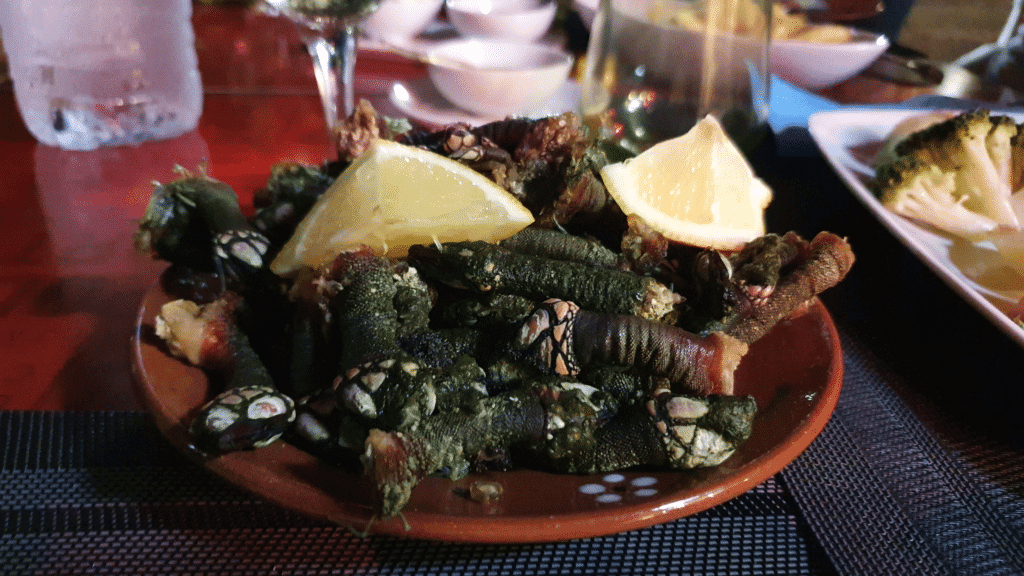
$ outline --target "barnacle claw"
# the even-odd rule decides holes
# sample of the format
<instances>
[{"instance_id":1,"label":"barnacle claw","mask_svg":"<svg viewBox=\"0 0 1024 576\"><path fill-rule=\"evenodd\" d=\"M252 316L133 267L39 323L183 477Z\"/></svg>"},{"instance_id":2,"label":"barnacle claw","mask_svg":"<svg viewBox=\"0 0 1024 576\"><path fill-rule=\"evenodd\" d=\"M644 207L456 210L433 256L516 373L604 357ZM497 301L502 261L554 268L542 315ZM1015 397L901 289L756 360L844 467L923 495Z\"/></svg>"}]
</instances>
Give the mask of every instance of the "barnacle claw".
<instances>
[{"instance_id":1,"label":"barnacle claw","mask_svg":"<svg viewBox=\"0 0 1024 576\"><path fill-rule=\"evenodd\" d=\"M598 429L594 471L608 471L641 465L663 466L678 469L690 469L718 465L730 456L739 445L750 436L757 407L753 397L716 395L700 398L676 394L665 389L654 392L645 403L631 406L614 420Z\"/></svg>"},{"instance_id":2,"label":"barnacle claw","mask_svg":"<svg viewBox=\"0 0 1024 576\"><path fill-rule=\"evenodd\" d=\"M364 465L364 472L371 480L375 489L376 507L382 518L387 519L396 515L405 507L411 497L413 489L425 474L420 462L420 456L417 442L407 440L405 436L398 432L387 432L377 429L371 429L368 435L363 455L361 459Z\"/></svg>"},{"instance_id":3,"label":"barnacle claw","mask_svg":"<svg viewBox=\"0 0 1024 576\"><path fill-rule=\"evenodd\" d=\"M189 430L198 447L210 454L216 454L262 447L274 442L280 438L296 417L295 404L290 398L271 387L263 385L235 387L218 395L202 407L191 422Z\"/></svg>"},{"instance_id":4,"label":"barnacle claw","mask_svg":"<svg viewBox=\"0 0 1024 576\"><path fill-rule=\"evenodd\" d=\"M573 346L573 326L576 316L580 309L575 303L554 299L548 299L541 304L523 325L514 345L520 348L528 348L539 340L537 355L545 369L551 373L564 376L576 376L580 370Z\"/></svg>"},{"instance_id":5,"label":"barnacle claw","mask_svg":"<svg viewBox=\"0 0 1024 576\"><path fill-rule=\"evenodd\" d=\"M784 274L785 268L807 252L807 242L800 238L796 234L790 233L783 236L768 234L760 237L748 243L736 254L730 258L732 271L731 278L733 284L741 290L754 306L762 305L771 295Z\"/></svg>"},{"instance_id":6,"label":"barnacle claw","mask_svg":"<svg viewBox=\"0 0 1024 576\"><path fill-rule=\"evenodd\" d=\"M663 443L668 466L679 469L716 466L730 456L738 445L747 439L751 433L756 404L752 397L728 399L720 397L703 400L674 395L668 391L660 391L645 405L652 418Z\"/></svg>"},{"instance_id":7,"label":"barnacle claw","mask_svg":"<svg viewBox=\"0 0 1024 576\"><path fill-rule=\"evenodd\" d=\"M227 290L228 280L245 280L264 268L265 258L271 242L252 226L242 213L237 196L229 185L202 174L194 175L182 169L182 176L165 184L157 184L134 236L136 250L147 255L198 270L219 272L223 289Z\"/></svg>"}]
</instances>

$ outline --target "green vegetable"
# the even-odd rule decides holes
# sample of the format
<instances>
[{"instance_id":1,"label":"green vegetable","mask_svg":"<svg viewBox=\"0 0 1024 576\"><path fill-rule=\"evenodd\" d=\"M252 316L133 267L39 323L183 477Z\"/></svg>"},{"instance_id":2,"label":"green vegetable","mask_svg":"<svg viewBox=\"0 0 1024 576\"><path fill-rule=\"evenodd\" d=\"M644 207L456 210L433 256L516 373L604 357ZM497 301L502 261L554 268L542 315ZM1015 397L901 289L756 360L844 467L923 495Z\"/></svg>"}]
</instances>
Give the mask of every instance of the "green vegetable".
<instances>
[{"instance_id":1,"label":"green vegetable","mask_svg":"<svg viewBox=\"0 0 1024 576\"><path fill-rule=\"evenodd\" d=\"M883 204L896 213L908 218L925 223L962 237L973 237L996 229L998 225L993 219L966 208L964 204L968 197L957 189L955 172L945 171L933 164L925 163L912 156L905 156L878 167L875 183L876 192Z\"/></svg>"},{"instance_id":2,"label":"green vegetable","mask_svg":"<svg viewBox=\"0 0 1024 576\"><path fill-rule=\"evenodd\" d=\"M1022 229L1020 217L1014 212L1010 200L1012 194L1021 187L1021 175L1024 170L1024 135L1020 127L1009 117L991 115L987 109L967 112L912 133L895 145L894 154L880 163L870 187L885 205L898 214L924 222L953 234L970 238L997 228Z\"/></svg>"}]
</instances>

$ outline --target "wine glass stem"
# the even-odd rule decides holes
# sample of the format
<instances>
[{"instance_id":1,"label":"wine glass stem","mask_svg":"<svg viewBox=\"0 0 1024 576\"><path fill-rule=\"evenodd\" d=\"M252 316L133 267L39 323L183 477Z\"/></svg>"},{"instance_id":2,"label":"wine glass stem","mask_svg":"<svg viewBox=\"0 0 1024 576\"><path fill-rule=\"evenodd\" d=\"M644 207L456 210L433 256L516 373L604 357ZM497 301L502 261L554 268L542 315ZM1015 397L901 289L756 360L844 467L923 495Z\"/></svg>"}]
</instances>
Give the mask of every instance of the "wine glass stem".
<instances>
[{"instance_id":1,"label":"wine glass stem","mask_svg":"<svg viewBox=\"0 0 1024 576\"><path fill-rule=\"evenodd\" d=\"M329 138L333 143L334 135L334 128L338 123L340 118L347 118L354 110L354 74L357 45L356 25L352 24L325 31L324 35L306 39L306 44L313 61L314 71L322 102L326 128Z\"/></svg>"}]
</instances>

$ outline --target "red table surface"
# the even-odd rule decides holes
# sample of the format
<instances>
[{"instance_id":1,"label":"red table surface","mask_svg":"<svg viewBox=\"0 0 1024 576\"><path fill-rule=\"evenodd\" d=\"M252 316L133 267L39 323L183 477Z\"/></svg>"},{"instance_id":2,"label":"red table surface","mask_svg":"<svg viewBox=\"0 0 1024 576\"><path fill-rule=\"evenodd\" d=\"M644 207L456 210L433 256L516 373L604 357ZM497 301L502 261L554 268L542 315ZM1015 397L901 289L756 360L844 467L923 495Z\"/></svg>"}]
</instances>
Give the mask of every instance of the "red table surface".
<instances>
[{"instance_id":1,"label":"red table surface","mask_svg":"<svg viewBox=\"0 0 1024 576\"><path fill-rule=\"evenodd\" d=\"M254 191L263 185L272 163L285 160L319 164L329 152L309 57L290 24L235 6L213 7L196 3L194 17L200 66L206 92L199 129L170 140L87 152L70 152L36 143L19 117L9 83L0 86L0 309L0 409L67 410L141 410L134 395L127 347L139 303L165 265L134 253L131 236L153 189L152 182L172 179L175 164L190 169L204 168L211 176L232 185L248 210ZM422 65L373 52L363 52L358 65L357 93L386 108L383 96L391 79L424 75Z\"/></svg>"}]
</instances>

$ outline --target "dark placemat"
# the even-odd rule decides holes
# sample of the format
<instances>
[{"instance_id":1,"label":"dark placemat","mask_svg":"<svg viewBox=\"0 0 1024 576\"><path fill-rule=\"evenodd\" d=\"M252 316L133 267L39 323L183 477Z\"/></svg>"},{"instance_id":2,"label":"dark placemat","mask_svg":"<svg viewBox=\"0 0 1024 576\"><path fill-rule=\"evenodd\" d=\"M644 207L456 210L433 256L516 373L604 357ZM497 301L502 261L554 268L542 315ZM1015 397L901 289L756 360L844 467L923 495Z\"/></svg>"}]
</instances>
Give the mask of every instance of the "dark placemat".
<instances>
[{"instance_id":1,"label":"dark placemat","mask_svg":"<svg viewBox=\"0 0 1024 576\"><path fill-rule=\"evenodd\" d=\"M804 157L776 157L768 175L777 194L768 210L769 230L797 230L807 238L824 229L848 238L858 258L848 277L821 296L840 329L844 351L845 385L832 420L809 449L781 473L818 538L841 574L935 574L1024 575L1024 417L1024 356L1021 349L912 253L852 194L824 159L817 154ZM967 271L984 280L985 266Z\"/></svg>"},{"instance_id":2,"label":"dark placemat","mask_svg":"<svg viewBox=\"0 0 1024 576\"><path fill-rule=\"evenodd\" d=\"M0 464L0 574L207 574L230 575L271 574L410 574L524 575L539 574L791 574L828 575L836 573L805 522L783 478L778 475L740 497L703 513L649 528L609 536L538 545L487 545L444 543L388 537L359 538L338 527L307 519L242 492L177 454L157 433L146 414L136 413L0 412Z\"/></svg>"},{"instance_id":3,"label":"dark placemat","mask_svg":"<svg viewBox=\"0 0 1024 576\"><path fill-rule=\"evenodd\" d=\"M845 573L919 575L965 574L1024 575L1024 454L1005 441L976 431L966 422L958 422L924 398L902 388L898 375L878 372L880 363L854 341L843 338L846 374L844 388L832 419L812 448L782 472L809 522L839 570Z\"/></svg>"}]
</instances>

